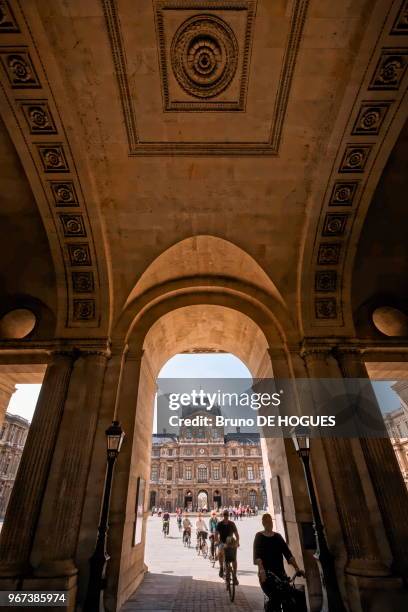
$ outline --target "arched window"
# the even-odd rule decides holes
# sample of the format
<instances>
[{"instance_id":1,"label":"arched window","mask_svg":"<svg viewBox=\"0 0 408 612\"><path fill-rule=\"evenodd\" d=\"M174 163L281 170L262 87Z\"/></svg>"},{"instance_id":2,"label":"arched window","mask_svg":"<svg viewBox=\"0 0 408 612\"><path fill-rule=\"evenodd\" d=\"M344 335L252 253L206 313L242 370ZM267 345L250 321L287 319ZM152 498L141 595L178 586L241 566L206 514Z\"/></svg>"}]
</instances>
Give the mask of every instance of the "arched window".
<instances>
[{"instance_id":1,"label":"arched window","mask_svg":"<svg viewBox=\"0 0 408 612\"><path fill-rule=\"evenodd\" d=\"M250 490L249 493L249 504L251 508L254 508L257 503L257 495L256 491L252 490Z\"/></svg>"}]
</instances>

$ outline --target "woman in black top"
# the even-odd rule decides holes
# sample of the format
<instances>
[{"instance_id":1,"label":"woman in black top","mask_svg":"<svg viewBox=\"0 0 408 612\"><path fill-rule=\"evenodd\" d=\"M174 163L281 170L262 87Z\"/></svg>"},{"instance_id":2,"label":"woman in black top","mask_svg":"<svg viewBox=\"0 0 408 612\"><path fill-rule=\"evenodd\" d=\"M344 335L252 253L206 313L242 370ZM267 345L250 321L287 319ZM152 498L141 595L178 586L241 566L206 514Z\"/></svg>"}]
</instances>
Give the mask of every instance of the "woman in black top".
<instances>
[{"instance_id":1,"label":"woman in black top","mask_svg":"<svg viewBox=\"0 0 408 612\"><path fill-rule=\"evenodd\" d=\"M257 533L254 540L254 562L258 567L258 572L261 588L269 598L277 604L277 609L280 610L280 603L279 592L276 588L276 582L272 577L267 575L267 571L271 572L280 578L286 578L283 562L283 558L294 567L299 576L305 576L304 572L299 568L294 557L285 541L280 534L273 531L273 523L271 515L267 513L262 516L262 522L264 530ZM301 602L302 598L300 593L299 610L304 610L303 606Z\"/></svg>"}]
</instances>

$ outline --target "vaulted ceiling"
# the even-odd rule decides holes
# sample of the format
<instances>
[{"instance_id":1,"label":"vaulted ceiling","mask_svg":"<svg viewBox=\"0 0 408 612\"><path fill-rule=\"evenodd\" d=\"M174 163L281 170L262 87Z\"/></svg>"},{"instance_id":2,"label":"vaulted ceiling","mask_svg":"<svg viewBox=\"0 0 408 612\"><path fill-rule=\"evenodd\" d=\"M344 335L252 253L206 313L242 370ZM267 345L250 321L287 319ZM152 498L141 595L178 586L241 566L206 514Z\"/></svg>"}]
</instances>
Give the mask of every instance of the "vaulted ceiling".
<instances>
[{"instance_id":1,"label":"vaulted ceiling","mask_svg":"<svg viewBox=\"0 0 408 612\"><path fill-rule=\"evenodd\" d=\"M26 200L30 210L20 221L21 231L10 247L18 267L26 272L13 282L10 256L1 259L2 288L8 296L27 291L56 313L58 335L109 335L127 303L137 293L142 275L169 247L197 235L223 239L237 248L238 261L254 261L265 286L272 285L301 335L353 335L352 281L355 258L364 221L383 171L406 118L406 2L383 0L101 0L28 0L23 3L3 0L0 21L1 115L13 140L1 154L20 166L7 199L5 228ZM192 265L174 265L174 274L193 275ZM32 217L29 248L23 248L28 215ZM392 181L392 157L382 180ZM369 298L358 289L353 299L356 304ZM381 226L381 215L372 213L370 223ZM396 157L398 177L402 174L401 151ZM29 253L35 254L35 271L29 265ZM374 290L377 281L370 279L367 286ZM375 229L362 233L365 242ZM215 267L222 270L222 253ZM397 145L407 152L405 139ZM191 257L181 249L176 256Z\"/></svg>"}]
</instances>

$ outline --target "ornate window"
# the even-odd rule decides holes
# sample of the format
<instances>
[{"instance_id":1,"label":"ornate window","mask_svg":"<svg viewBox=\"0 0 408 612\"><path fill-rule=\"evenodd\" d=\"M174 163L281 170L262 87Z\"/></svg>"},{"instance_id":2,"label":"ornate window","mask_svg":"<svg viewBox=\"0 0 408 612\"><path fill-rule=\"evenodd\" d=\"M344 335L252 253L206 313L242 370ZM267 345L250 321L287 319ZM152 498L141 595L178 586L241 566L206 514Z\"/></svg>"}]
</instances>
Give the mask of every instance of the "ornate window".
<instances>
[{"instance_id":1,"label":"ornate window","mask_svg":"<svg viewBox=\"0 0 408 612\"><path fill-rule=\"evenodd\" d=\"M199 465L198 468L198 482L207 482L208 478L208 473L207 466L203 465Z\"/></svg>"},{"instance_id":2,"label":"ornate window","mask_svg":"<svg viewBox=\"0 0 408 612\"><path fill-rule=\"evenodd\" d=\"M248 465L247 468L247 476L248 480L253 480L254 478L254 474L253 467L252 465Z\"/></svg>"},{"instance_id":3,"label":"ornate window","mask_svg":"<svg viewBox=\"0 0 408 612\"><path fill-rule=\"evenodd\" d=\"M254 508L257 504L257 496L256 491L252 490L249 493L249 503L250 507Z\"/></svg>"},{"instance_id":4,"label":"ornate window","mask_svg":"<svg viewBox=\"0 0 408 612\"><path fill-rule=\"evenodd\" d=\"M259 466L259 474L261 479L264 479L265 475L264 477L264 468L263 466Z\"/></svg>"},{"instance_id":5,"label":"ornate window","mask_svg":"<svg viewBox=\"0 0 408 612\"><path fill-rule=\"evenodd\" d=\"M192 467L193 466L189 465L185 467L185 479L188 480L192 480Z\"/></svg>"},{"instance_id":6,"label":"ornate window","mask_svg":"<svg viewBox=\"0 0 408 612\"><path fill-rule=\"evenodd\" d=\"M213 479L215 480L219 480L220 478L220 470L219 466L214 466L213 469Z\"/></svg>"},{"instance_id":7,"label":"ornate window","mask_svg":"<svg viewBox=\"0 0 408 612\"><path fill-rule=\"evenodd\" d=\"M158 469L158 465L156 464L154 465L152 465L151 472L151 481L156 482L158 481L158 475L159 477Z\"/></svg>"}]
</instances>

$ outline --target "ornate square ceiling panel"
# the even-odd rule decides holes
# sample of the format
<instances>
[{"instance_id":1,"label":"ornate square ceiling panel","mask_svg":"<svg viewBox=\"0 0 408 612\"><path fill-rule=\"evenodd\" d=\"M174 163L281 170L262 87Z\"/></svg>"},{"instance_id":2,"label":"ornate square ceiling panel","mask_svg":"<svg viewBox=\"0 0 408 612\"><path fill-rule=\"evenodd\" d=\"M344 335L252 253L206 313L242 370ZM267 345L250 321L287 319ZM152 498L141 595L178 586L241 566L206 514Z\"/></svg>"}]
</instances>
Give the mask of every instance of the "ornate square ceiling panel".
<instances>
[{"instance_id":1,"label":"ornate square ceiling panel","mask_svg":"<svg viewBox=\"0 0 408 612\"><path fill-rule=\"evenodd\" d=\"M248 78L248 67L252 41L255 1L240 1L198 2L174 0L158 0L156 4L156 27L158 42L164 111L181 110L187 111L216 110L244 111L245 107Z\"/></svg>"},{"instance_id":2,"label":"ornate square ceiling panel","mask_svg":"<svg viewBox=\"0 0 408 612\"><path fill-rule=\"evenodd\" d=\"M131 155L278 155L290 91L309 0L286 0L282 3L262 0L139 0L101 0L103 5Z\"/></svg>"}]
</instances>

